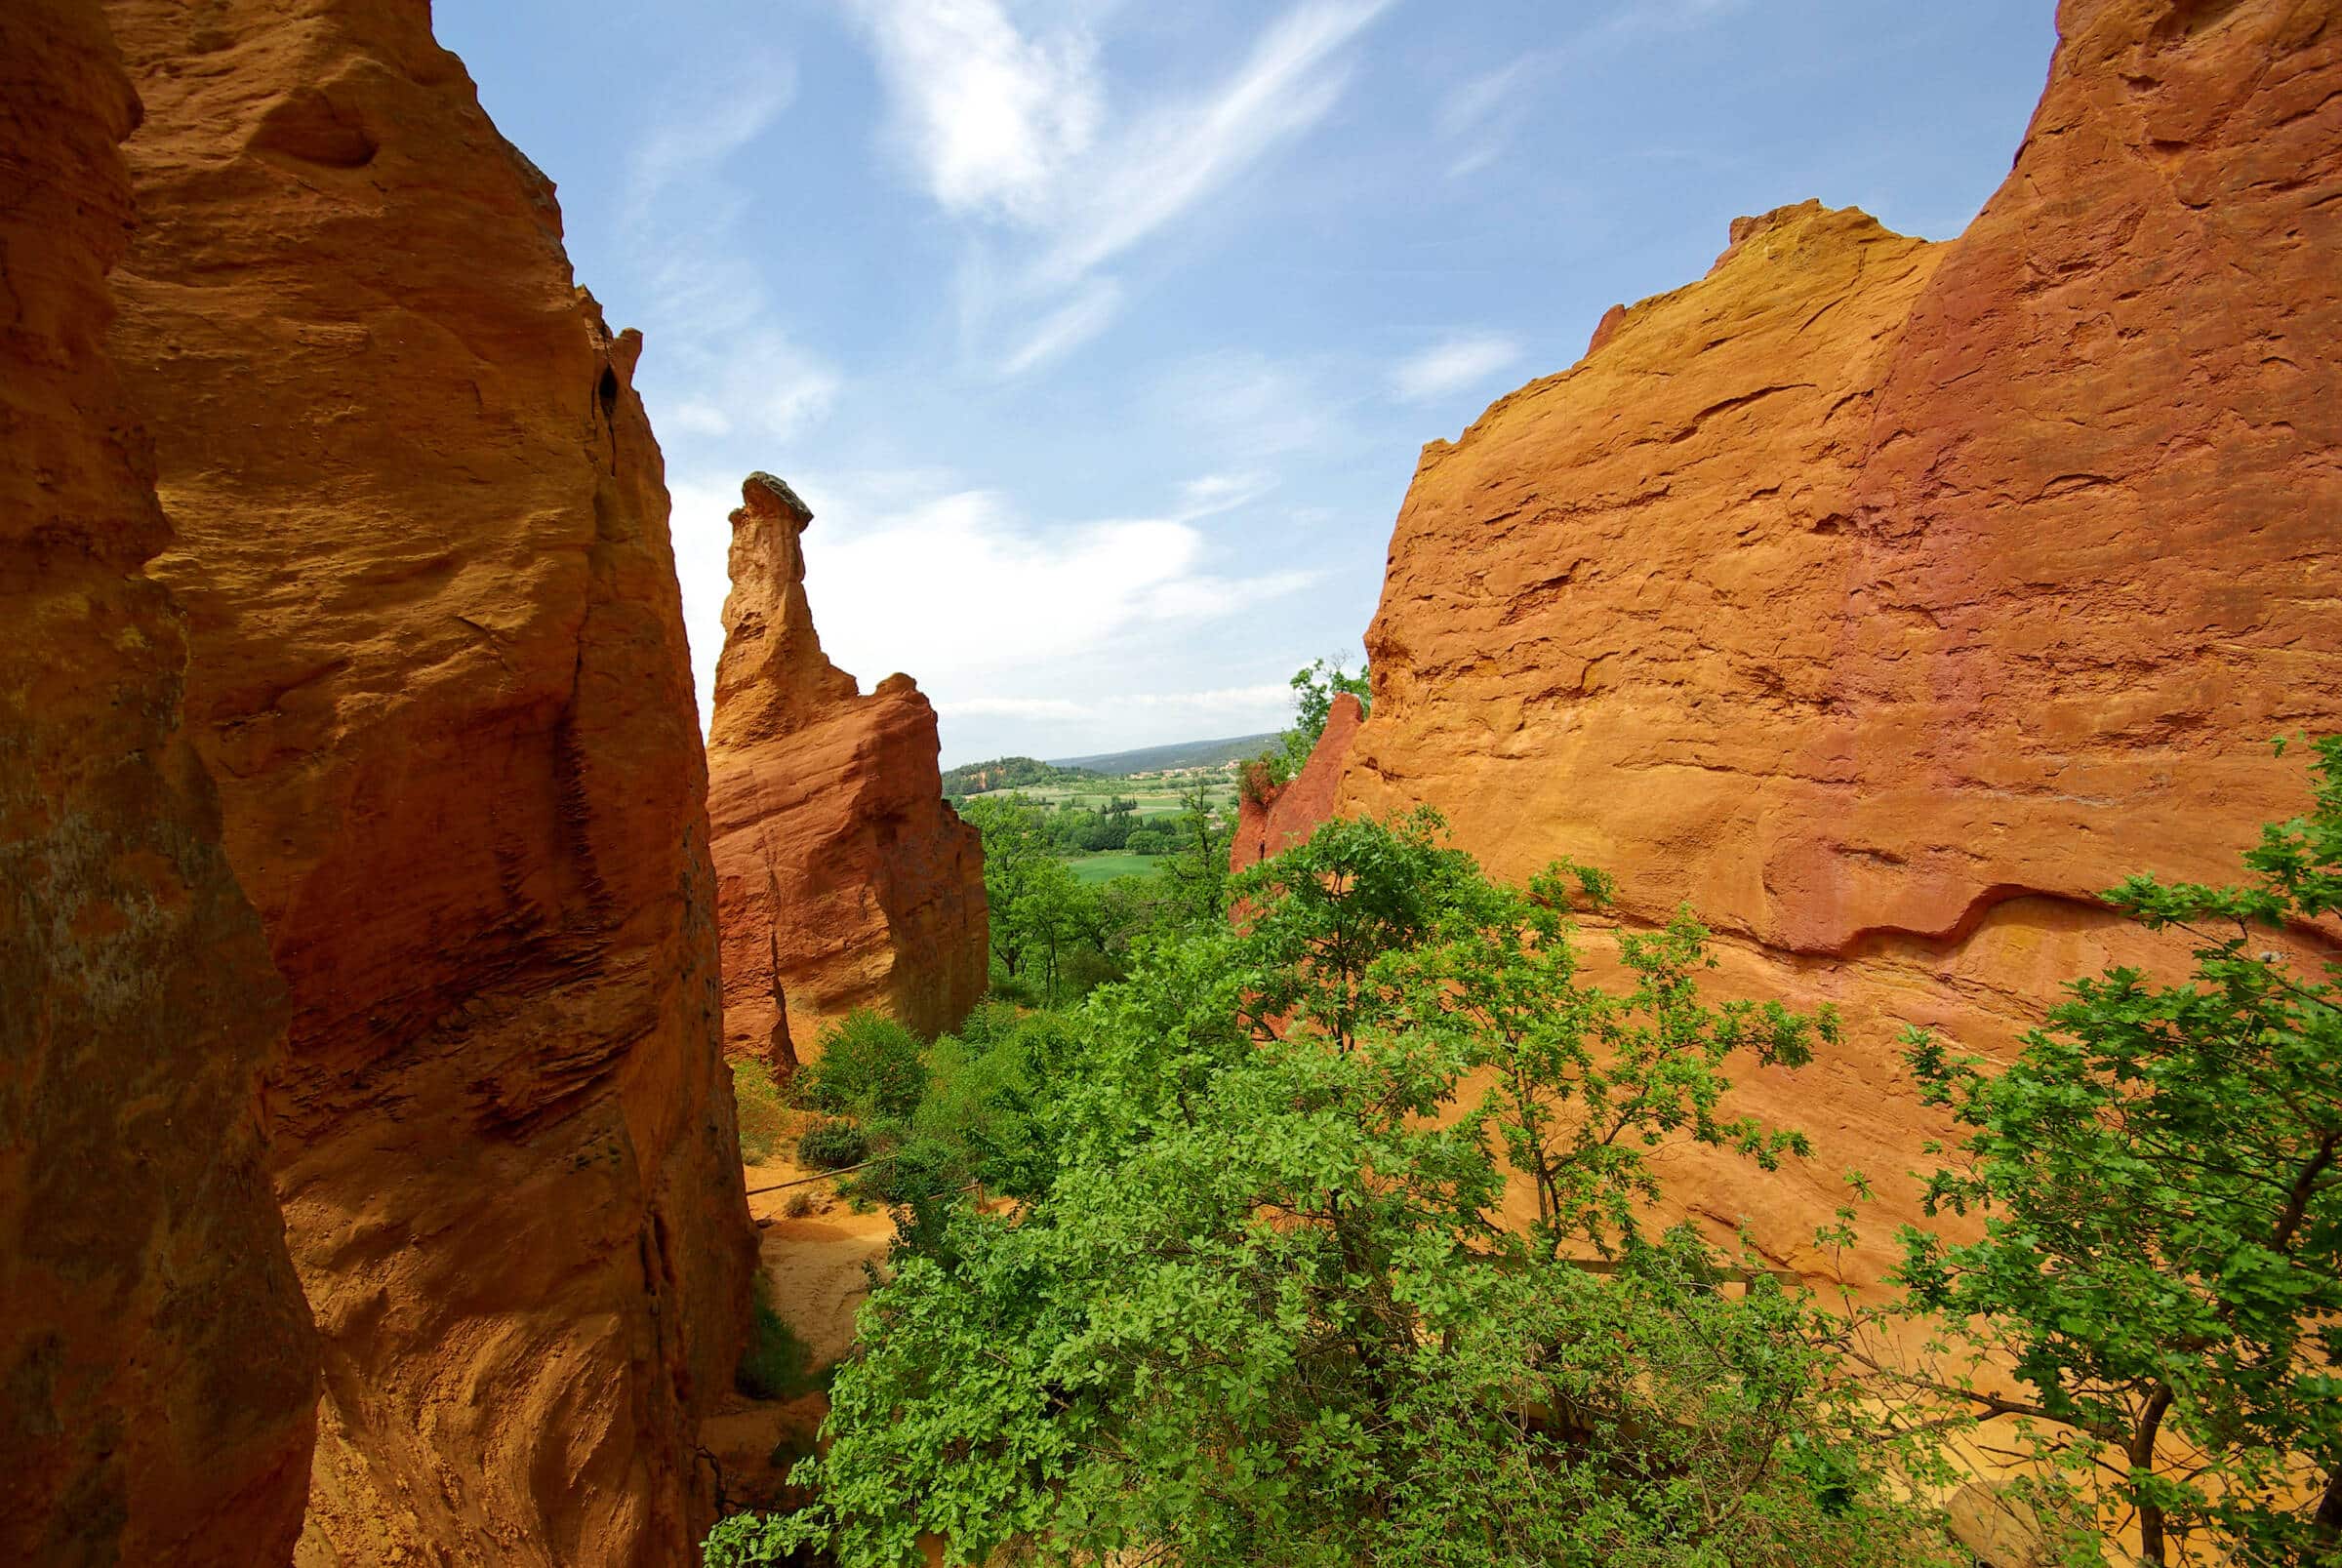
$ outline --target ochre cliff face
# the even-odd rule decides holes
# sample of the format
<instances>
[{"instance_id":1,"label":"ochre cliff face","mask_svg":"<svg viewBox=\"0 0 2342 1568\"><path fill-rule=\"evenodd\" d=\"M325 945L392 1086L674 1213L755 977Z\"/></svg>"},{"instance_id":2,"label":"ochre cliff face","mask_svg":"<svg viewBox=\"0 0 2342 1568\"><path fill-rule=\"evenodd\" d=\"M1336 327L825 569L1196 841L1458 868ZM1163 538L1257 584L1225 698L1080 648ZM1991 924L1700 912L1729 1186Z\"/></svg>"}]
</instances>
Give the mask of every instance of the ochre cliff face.
<instances>
[{"instance_id":1,"label":"ochre cliff face","mask_svg":"<svg viewBox=\"0 0 2342 1568\"><path fill-rule=\"evenodd\" d=\"M726 1050L789 1064L825 1023L860 1006L877 1007L914 1029L930 1033L954 1027L987 988L989 937L979 835L942 799L935 711L908 675L891 675L868 697L823 654L806 598L801 535L812 514L783 482L759 473L744 483L744 505L731 516L730 591L708 741L709 805L723 939Z\"/></svg>"},{"instance_id":2,"label":"ochre cliff face","mask_svg":"<svg viewBox=\"0 0 2342 1568\"><path fill-rule=\"evenodd\" d=\"M2093 895L2134 869L2226 881L2260 822L2300 808L2302 764L2270 756L2272 735L2342 728L2342 595L2335 543L2342 494L2342 18L2327 6L2069 0L2046 92L2008 181L1960 239L1928 246L1811 203L1742 222L1706 279L1606 318L1586 359L1497 403L1457 443L1429 446L1398 520L1370 647L1377 696L1338 795L1346 812L1431 802L1494 871L1516 879L1563 852L1618 873L1630 917L1652 920L1685 901L1723 935L1725 986L1844 1007L1846 1042L1801 1074L1755 1076L1750 1103L1816 1135L1817 1158L1779 1183L1699 1160L1681 1167L1691 1209L1724 1223L1747 1217L1776 1255L1802 1264L1851 1164L1883 1181L1889 1218L1910 1214L1923 1121L1898 1069L1896 1029L1931 1025L1972 1049L2004 1049L2069 976L2171 953L2113 919Z\"/></svg>"},{"instance_id":3,"label":"ochre cliff face","mask_svg":"<svg viewBox=\"0 0 2342 1568\"><path fill-rule=\"evenodd\" d=\"M111 312L104 276L130 237L130 183L116 143L135 124L138 105L93 5L14 0L0 14L0 1562L68 1568L148 1562L218 1568L287 1561L300 1528L314 1425L316 1347L267 1180L262 1075L281 1051L286 1008L259 923L228 868L213 785L180 729L186 644L178 609L141 568L169 540L145 441L124 405L101 341Z\"/></svg>"},{"instance_id":4,"label":"ochre cliff face","mask_svg":"<svg viewBox=\"0 0 2342 1568\"><path fill-rule=\"evenodd\" d=\"M1334 815L1342 777L1364 713L1356 697L1343 692L1333 698L1325 726L1301 772L1263 805L1242 799L1229 856L1231 871L1240 871L1306 839L1317 826Z\"/></svg>"},{"instance_id":5,"label":"ochre cliff face","mask_svg":"<svg viewBox=\"0 0 2342 1568\"><path fill-rule=\"evenodd\" d=\"M292 993L289 1058L277 1081L277 1183L295 1262L324 1339L324 1392L303 1563L670 1563L688 1560L709 1491L692 1457L698 1416L730 1376L752 1256L721 1042L703 774L658 452L629 382L639 340L612 336L568 270L549 183L500 138L420 3L322 0L290 17L280 0L123 0L106 8L147 113L129 145L141 232L118 277L113 352L159 451L159 490L179 536L153 567L188 609L188 723L221 786L228 848Z\"/></svg>"}]
</instances>

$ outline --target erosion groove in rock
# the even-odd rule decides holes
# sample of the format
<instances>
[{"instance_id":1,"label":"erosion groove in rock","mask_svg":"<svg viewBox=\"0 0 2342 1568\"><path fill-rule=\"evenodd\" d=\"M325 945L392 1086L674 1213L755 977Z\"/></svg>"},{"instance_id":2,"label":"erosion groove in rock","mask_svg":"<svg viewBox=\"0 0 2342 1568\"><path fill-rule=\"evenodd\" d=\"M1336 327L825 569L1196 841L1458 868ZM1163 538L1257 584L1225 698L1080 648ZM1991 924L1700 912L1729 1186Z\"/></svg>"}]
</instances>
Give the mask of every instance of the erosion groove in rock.
<instances>
[{"instance_id":1,"label":"erosion groove in rock","mask_svg":"<svg viewBox=\"0 0 2342 1568\"><path fill-rule=\"evenodd\" d=\"M122 0L105 8L147 112L127 147L141 216L111 345L158 449L159 490L179 536L153 568L188 609L188 723L221 786L228 846L292 994L289 1057L278 1083L277 1181L295 1262L323 1335L324 1395L302 1562L665 1564L687 1560L711 1505L694 1431L738 1352L751 1252L721 1038L704 782L659 453L630 383L639 339L613 335L569 271L550 184L496 133L460 63L433 42L422 4L323 0L291 17L280 0Z\"/></svg>"},{"instance_id":2,"label":"erosion groove in rock","mask_svg":"<svg viewBox=\"0 0 2342 1568\"><path fill-rule=\"evenodd\" d=\"M1631 919L1654 920L1686 902L1728 938L1727 984L1845 1006L1847 1039L1805 1074L1758 1077L1747 1100L1816 1134L1820 1154L1785 1182L1756 1184L1720 1162L1695 1172L1695 1207L1724 1222L1750 1217L1768 1250L1809 1265L1811 1225L1837 1207L1850 1163L1883 1182L1887 1218L1910 1214L1922 1122L1894 1056L1901 1024L1935 1025L1974 1048L2004 1048L2071 975L2171 953L2111 921L2092 897L2133 869L2227 880L2259 823L2301 802L2302 764L2270 756L2270 736L2342 726L2342 590L2330 567L2342 474L2342 19L2329 7L2244 0L2186 27L2165 0L2067 0L2046 90L2009 177L1962 237L1929 245L1813 202L1740 221L1706 278L1606 317L1585 359L1496 403L1458 442L1430 444L1396 523L1382 604L1368 635L1376 694L1337 799L1346 812L1431 802L1497 873L1519 878L1563 852L1617 872Z\"/></svg>"},{"instance_id":3,"label":"erosion groove in rock","mask_svg":"<svg viewBox=\"0 0 2342 1568\"><path fill-rule=\"evenodd\" d=\"M141 568L169 540L146 448L105 356L106 274L130 237L130 187L119 146L139 107L94 7L65 0L13 0L0 11L0 1561L68 1568L141 1561L217 1568L286 1563L299 1531L314 1426L316 1347L267 1180L261 1079L282 1047L286 1006L258 920L230 871L211 783L182 730L182 682L188 653L178 609Z\"/></svg>"},{"instance_id":4,"label":"erosion groove in rock","mask_svg":"<svg viewBox=\"0 0 2342 1568\"><path fill-rule=\"evenodd\" d=\"M825 1023L864 1005L878 1008L922 1033L952 1028L983 994L988 981L989 931L979 837L942 798L936 715L909 675L892 674L868 696L823 653L807 599L801 537L812 513L784 482L759 472L743 483L743 506L732 513L731 580L708 742L709 804L723 940L726 1050L789 1064Z\"/></svg>"}]
</instances>

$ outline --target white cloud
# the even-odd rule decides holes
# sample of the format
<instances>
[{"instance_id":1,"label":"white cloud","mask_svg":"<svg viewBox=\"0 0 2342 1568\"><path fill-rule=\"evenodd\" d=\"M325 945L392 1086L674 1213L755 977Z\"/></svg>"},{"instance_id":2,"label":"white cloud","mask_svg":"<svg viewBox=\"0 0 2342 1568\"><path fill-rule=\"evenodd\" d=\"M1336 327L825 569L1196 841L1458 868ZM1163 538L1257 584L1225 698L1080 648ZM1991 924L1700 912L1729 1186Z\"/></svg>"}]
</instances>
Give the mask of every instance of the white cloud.
<instances>
[{"instance_id":1,"label":"white cloud","mask_svg":"<svg viewBox=\"0 0 2342 1568\"><path fill-rule=\"evenodd\" d=\"M808 591L827 653L868 689L890 672L907 669L948 712L1067 718L1072 711L980 705L1043 703L1086 704L1081 693L1109 663L1145 667L1152 647L1314 583L1316 573L1297 570L1227 576L1214 568L1207 537L1181 517L1113 519L1047 529L1027 520L999 494L976 489L887 495L851 476L790 475L816 515L805 539ZM680 477L669 486L685 613L706 714L719 644L729 512L737 503L737 483ZM993 696L1035 684L1043 689L1026 696Z\"/></svg>"},{"instance_id":2,"label":"white cloud","mask_svg":"<svg viewBox=\"0 0 2342 1568\"><path fill-rule=\"evenodd\" d=\"M962 295L980 342L996 342L999 372L1013 377L1072 349L1107 329L1124 302L1122 288L1099 272L1164 229L1328 113L1348 83L1343 51L1393 0L1301 0L1262 31L1243 60L1213 89L1112 115L1085 12L1048 27L1022 28L1000 0L844 0L873 48L890 100L890 131L940 206L956 217L1011 231L1021 256L997 276L989 261L964 269Z\"/></svg>"},{"instance_id":3,"label":"white cloud","mask_svg":"<svg viewBox=\"0 0 2342 1568\"><path fill-rule=\"evenodd\" d=\"M850 0L850 10L868 31L893 103L894 136L919 171L932 196L948 210L1020 219L1033 218L1052 201L1064 166L1089 144L1102 110L1094 45L1081 30L1067 30L1039 40L1022 35L997 0Z\"/></svg>"},{"instance_id":4,"label":"white cloud","mask_svg":"<svg viewBox=\"0 0 2342 1568\"><path fill-rule=\"evenodd\" d=\"M956 700L937 704L939 713L947 717L1008 717L1024 719L1080 720L1092 715L1090 706L1063 699L1005 697L987 697Z\"/></svg>"},{"instance_id":5,"label":"white cloud","mask_svg":"<svg viewBox=\"0 0 2342 1568\"><path fill-rule=\"evenodd\" d=\"M1487 333L1450 338L1398 364L1390 374L1391 386L1395 396L1408 401L1426 401L1467 388L1501 372L1521 357L1520 345L1509 339Z\"/></svg>"},{"instance_id":6,"label":"white cloud","mask_svg":"<svg viewBox=\"0 0 2342 1568\"><path fill-rule=\"evenodd\" d=\"M1118 693L1085 702L1040 697L979 697L938 703L939 712L950 718L1000 717L1054 720L1087 720L1130 711L1258 716L1281 725L1294 702L1288 683L1265 683L1246 686L1168 693Z\"/></svg>"}]
</instances>

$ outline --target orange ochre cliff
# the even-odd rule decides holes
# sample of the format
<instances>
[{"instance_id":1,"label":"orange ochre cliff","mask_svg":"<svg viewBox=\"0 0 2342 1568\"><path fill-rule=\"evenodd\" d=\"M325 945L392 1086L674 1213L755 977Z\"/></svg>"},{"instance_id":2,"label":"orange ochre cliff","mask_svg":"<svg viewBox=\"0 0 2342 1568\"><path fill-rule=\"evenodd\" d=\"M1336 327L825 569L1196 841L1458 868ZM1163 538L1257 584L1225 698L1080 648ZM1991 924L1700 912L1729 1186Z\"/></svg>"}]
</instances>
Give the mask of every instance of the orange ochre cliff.
<instances>
[{"instance_id":1,"label":"orange ochre cliff","mask_svg":"<svg viewBox=\"0 0 2342 1568\"><path fill-rule=\"evenodd\" d=\"M1564 852L1617 873L1629 918L1651 922L1686 902L1720 934L1724 987L1841 1007L1845 1039L1801 1072L1750 1074L1748 1103L1814 1135L1817 1156L1776 1181L1718 1158L1678 1168L1693 1211L1717 1224L1750 1223L1767 1252L1806 1267L1850 1166L1880 1182L1885 1220L1912 1214L1925 1120L1900 1068L1898 1028L1931 1025L1971 1049L2005 1050L2071 976L2173 952L2125 925L2094 896L2133 870L2227 881L2260 823L2305 801L2300 757L2272 758L2270 737L2342 728L2342 14L2328 4L2066 0L2047 87L2009 177L1963 236L1930 245L1811 202L1742 221L1705 279L1608 315L1585 359L1498 402L1456 442L1429 445L1395 525L1382 603L1367 636L1376 699L1345 767L1335 809L1373 813L1429 802L1497 875L1518 879Z\"/></svg>"},{"instance_id":2,"label":"orange ochre cliff","mask_svg":"<svg viewBox=\"0 0 2342 1568\"><path fill-rule=\"evenodd\" d=\"M141 566L169 542L148 450L106 360L107 270L129 243L132 192L118 143L138 120L138 103L94 7L69 0L12 0L0 10L0 1562L49 1568L142 1563L220 1568L285 1561L301 1529L314 1422L317 1348L267 1179L262 1077L281 1052L287 1012L260 924L229 869L216 794L181 726L187 641L178 609Z\"/></svg>"},{"instance_id":3,"label":"orange ochre cliff","mask_svg":"<svg viewBox=\"0 0 2342 1568\"><path fill-rule=\"evenodd\" d=\"M288 1053L274 1079L275 1178L294 1262L322 1339L324 1379L301 1563L670 1564L688 1560L712 1509L711 1479L694 1456L699 1418L727 1385L745 1327L752 1250L720 1037L717 957L702 762L659 452L629 382L640 340L612 334L570 273L550 183L501 138L417 0L117 0L104 8L146 115L127 143L139 232L116 276L111 352L157 451L158 491L177 536L150 568L187 609L187 727L219 785L228 854L291 994Z\"/></svg>"},{"instance_id":4,"label":"orange ochre cliff","mask_svg":"<svg viewBox=\"0 0 2342 1568\"><path fill-rule=\"evenodd\" d=\"M981 997L988 981L989 929L979 835L942 798L935 710L908 675L892 674L868 696L823 653L808 604L801 539L812 513L784 482L759 472L743 483L743 505L731 514L730 591L707 746L708 801L721 927L726 1048L787 1066L827 1022L861 1006L875 1007L927 1034L954 1027Z\"/></svg>"}]
</instances>

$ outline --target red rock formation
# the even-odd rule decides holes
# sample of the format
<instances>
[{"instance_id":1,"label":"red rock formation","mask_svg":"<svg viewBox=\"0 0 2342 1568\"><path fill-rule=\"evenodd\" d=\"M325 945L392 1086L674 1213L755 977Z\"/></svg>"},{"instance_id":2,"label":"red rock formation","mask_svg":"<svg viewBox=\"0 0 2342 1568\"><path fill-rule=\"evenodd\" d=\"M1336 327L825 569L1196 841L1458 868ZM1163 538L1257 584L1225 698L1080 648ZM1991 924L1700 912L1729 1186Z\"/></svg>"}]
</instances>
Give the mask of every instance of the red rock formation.
<instances>
[{"instance_id":1,"label":"red rock formation","mask_svg":"<svg viewBox=\"0 0 2342 1568\"><path fill-rule=\"evenodd\" d=\"M2300 760L2270 758L2269 736L2342 726L2342 593L2334 530L2342 488L2342 20L2329 5L2068 0L2047 89L2008 180L1959 240L1929 246L1814 203L1741 221L1708 277L1607 321L1587 359L1498 402L1456 443L1428 446L1396 527L1382 605L1368 637L1377 697L1339 795L1346 811L1430 801L1495 871L1515 878L1563 851L1618 872L1633 914L1648 920L1686 900L1727 937L1730 985L1842 1004L1847 1042L1804 1073L1755 1081L1751 1102L1816 1134L1820 1156L1783 1184L1724 1166L1691 1168L1692 1207L1720 1221L1751 1216L1767 1247L1796 1260L1849 1164L1890 1180L1890 1212L1908 1213L1919 1120L1895 1056L1899 1024L1938 1025L1971 1048L2003 1046L2071 975L2160 952L2092 897L2132 869L2227 880L2257 824L2303 801Z\"/></svg>"},{"instance_id":2,"label":"red rock formation","mask_svg":"<svg viewBox=\"0 0 2342 1568\"><path fill-rule=\"evenodd\" d=\"M825 1023L862 1005L878 1007L912 1028L930 1033L954 1027L986 990L989 932L979 837L942 798L935 713L909 675L891 675L868 698L823 653L807 602L800 537L812 514L785 483L760 472L743 484L744 506L732 513L731 580L708 742L709 801L723 945L726 1050L789 1063Z\"/></svg>"},{"instance_id":3,"label":"red rock formation","mask_svg":"<svg viewBox=\"0 0 2342 1568\"><path fill-rule=\"evenodd\" d=\"M104 274L128 244L131 189L117 143L136 122L139 106L94 7L69 0L14 0L0 11L0 1562L61 1568L141 1561L205 1568L286 1562L299 1532L314 1426L316 1348L266 1177L261 1075L282 1048L285 1002L256 917L228 869L212 784L180 730L186 644L179 611L141 568L169 539L145 441L125 408L101 341L111 313Z\"/></svg>"},{"instance_id":4,"label":"red rock formation","mask_svg":"<svg viewBox=\"0 0 2342 1568\"><path fill-rule=\"evenodd\" d=\"M1335 695L1323 729L1301 772L1265 803L1240 800L1237 826L1231 844L1230 869L1238 872L1308 838L1314 828L1335 814L1337 794L1346 763L1364 714L1356 696L1346 692Z\"/></svg>"},{"instance_id":5,"label":"red rock formation","mask_svg":"<svg viewBox=\"0 0 2342 1568\"><path fill-rule=\"evenodd\" d=\"M687 1561L709 1502L693 1458L696 1422L737 1354L752 1253L723 1062L701 759L658 451L629 382L639 339L612 336L569 272L550 184L495 132L460 63L431 40L426 6L394 0L117 2L107 8L148 113L128 146L142 224L118 282L114 354L159 446L160 491L180 538L154 568L186 604L193 637L188 718L222 787L229 856L258 907L295 1008L280 1096L278 1185L295 1260L325 1340L325 1392L303 1562L639 1563Z\"/></svg>"}]
</instances>

